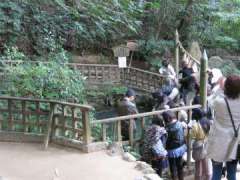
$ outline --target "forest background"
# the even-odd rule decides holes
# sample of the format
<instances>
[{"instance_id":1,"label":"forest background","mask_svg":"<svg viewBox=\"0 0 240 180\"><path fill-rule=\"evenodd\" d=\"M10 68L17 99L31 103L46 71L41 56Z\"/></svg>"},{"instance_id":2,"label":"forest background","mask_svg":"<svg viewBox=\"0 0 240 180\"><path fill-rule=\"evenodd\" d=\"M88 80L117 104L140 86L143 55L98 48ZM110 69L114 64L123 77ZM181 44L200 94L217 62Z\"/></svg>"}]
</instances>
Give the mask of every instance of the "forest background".
<instances>
[{"instance_id":1,"label":"forest background","mask_svg":"<svg viewBox=\"0 0 240 180\"><path fill-rule=\"evenodd\" d=\"M99 58L99 63L106 63L104 62L116 63L113 56L112 47L131 41L137 42L139 47L137 53L135 53L134 58L139 61L144 62L152 71L156 71L161 65L162 58L168 49L174 58L175 36L176 28L179 32L180 38L186 48L194 41L198 41L201 47L207 49L210 56L238 57L240 50L240 0L1 0L0 7L0 56L2 64L7 60L40 61L46 61L51 62L49 66L42 64L37 68L34 69L30 64L13 67L7 67L7 84L1 85L1 92L16 96L31 96L41 98L49 98L62 99L75 98L79 102L84 102L84 77L78 72L74 72L67 67L59 65L64 62L72 62L75 56L97 55ZM240 63L234 59L223 59L219 66L217 61L215 67L220 67L227 73L239 73Z\"/></svg>"}]
</instances>

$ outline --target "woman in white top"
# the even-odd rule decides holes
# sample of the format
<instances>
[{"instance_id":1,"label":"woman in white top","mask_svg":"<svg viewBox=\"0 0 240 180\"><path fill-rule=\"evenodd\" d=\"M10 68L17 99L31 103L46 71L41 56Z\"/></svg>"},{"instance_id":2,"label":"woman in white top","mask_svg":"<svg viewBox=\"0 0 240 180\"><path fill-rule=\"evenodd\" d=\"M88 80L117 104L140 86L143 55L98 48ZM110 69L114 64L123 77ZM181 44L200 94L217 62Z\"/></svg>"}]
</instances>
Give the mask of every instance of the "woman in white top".
<instances>
[{"instance_id":1,"label":"woman in white top","mask_svg":"<svg viewBox=\"0 0 240 180\"><path fill-rule=\"evenodd\" d=\"M215 113L215 119L210 131L208 139L208 146L207 148L208 156L213 162L213 175L212 180L221 180L221 177L223 162L226 162L227 170L227 176L228 180L236 180L236 176L237 160L236 153L228 153L231 152L236 152L238 146L231 146L234 138L234 131L227 105L224 98L226 98L229 104L234 123L237 128L240 124L240 76L233 75L228 77L225 81L223 89L224 91L224 95L219 95L214 98L212 103L210 102Z\"/></svg>"},{"instance_id":2,"label":"woman in white top","mask_svg":"<svg viewBox=\"0 0 240 180\"><path fill-rule=\"evenodd\" d=\"M168 78L169 78L175 82L176 82L176 75L175 71L173 67L170 63L169 60L165 59L164 61L163 59L162 66L159 70L159 73L162 75L168 76Z\"/></svg>"}]
</instances>

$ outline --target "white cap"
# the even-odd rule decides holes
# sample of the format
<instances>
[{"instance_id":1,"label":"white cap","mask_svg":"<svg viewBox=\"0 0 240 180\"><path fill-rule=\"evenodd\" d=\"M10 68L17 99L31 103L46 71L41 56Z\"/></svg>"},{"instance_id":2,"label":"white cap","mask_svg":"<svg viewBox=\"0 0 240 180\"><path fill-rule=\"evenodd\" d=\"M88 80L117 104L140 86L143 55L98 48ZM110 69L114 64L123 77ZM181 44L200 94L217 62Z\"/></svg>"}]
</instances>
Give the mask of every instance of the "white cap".
<instances>
[{"instance_id":1,"label":"white cap","mask_svg":"<svg viewBox=\"0 0 240 180\"><path fill-rule=\"evenodd\" d=\"M213 68L211 72L212 72L213 77L211 81L211 83L216 83L222 76L223 78L223 75L220 69L214 68Z\"/></svg>"}]
</instances>

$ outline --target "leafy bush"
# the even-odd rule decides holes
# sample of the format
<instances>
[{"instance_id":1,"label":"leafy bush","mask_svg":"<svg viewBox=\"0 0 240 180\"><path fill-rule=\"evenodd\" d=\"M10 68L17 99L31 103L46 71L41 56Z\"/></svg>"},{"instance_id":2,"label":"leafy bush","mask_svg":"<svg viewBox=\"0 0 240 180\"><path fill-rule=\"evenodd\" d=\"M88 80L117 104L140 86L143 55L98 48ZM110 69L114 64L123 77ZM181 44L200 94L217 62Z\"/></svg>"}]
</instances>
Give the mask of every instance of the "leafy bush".
<instances>
[{"instance_id":1,"label":"leafy bush","mask_svg":"<svg viewBox=\"0 0 240 180\"><path fill-rule=\"evenodd\" d=\"M166 49L171 50L173 50L174 46L174 41L169 40L165 40L161 39L159 40L153 38L146 40L142 40L138 41L139 47L139 51L140 53L149 64L151 65L153 71L154 69L155 71L161 67L162 58L161 60L161 58L164 53Z\"/></svg>"},{"instance_id":2,"label":"leafy bush","mask_svg":"<svg viewBox=\"0 0 240 180\"><path fill-rule=\"evenodd\" d=\"M141 8L136 2L129 0L86 0L70 1L60 0L46 1L47 0L38 1L26 0L22 1L15 0L11 1L5 1L0 4L0 34L1 36L0 47L16 45L27 53L27 55L38 55L43 56L51 52L56 51L60 46L68 49L93 50L108 49L111 45L120 41L122 42L124 38L128 38L137 35L139 31L141 23L139 19L141 16Z\"/></svg>"},{"instance_id":3,"label":"leafy bush","mask_svg":"<svg viewBox=\"0 0 240 180\"><path fill-rule=\"evenodd\" d=\"M5 47L5 49L4 53L0 58L0 59L4 61L5 60L16 60L20 61L23 60L27 60L27 58L24 53L19 51L18 47L14 47L14 46L12 47Z\"/></svg>"},{"instance_id":4,"label":"leafy bush","mask_svg":"<svg viewBox=\"0 0 240 180\"><path fill-rule=\"evenodd\" d=\"M37 66L27 62L16 66L7 66L6 69L5 79L2 83L1 88L4 94L15 96L31 97L45 99L51 99L62 100L66 101L73 100L82 104L85 100L84 89L84 78L79 71L72 70L67 66L57 62L49 62L48 64L40 63Z\"/></svg>"}]
</instances>

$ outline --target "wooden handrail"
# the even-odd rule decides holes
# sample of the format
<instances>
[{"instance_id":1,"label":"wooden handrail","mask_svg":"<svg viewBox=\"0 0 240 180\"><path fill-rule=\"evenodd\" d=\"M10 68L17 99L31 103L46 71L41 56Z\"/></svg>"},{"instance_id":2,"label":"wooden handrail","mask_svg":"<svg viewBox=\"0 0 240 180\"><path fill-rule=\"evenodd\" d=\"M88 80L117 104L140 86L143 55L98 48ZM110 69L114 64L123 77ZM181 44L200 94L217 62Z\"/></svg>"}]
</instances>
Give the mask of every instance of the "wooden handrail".
<instances>
[{"instance_id":1,"label":"wooden handrail","mask_svg":"<svg viewBox=\"0 0 240 180\"><path fill-rule=\"evenodd\" d=\"M182 110L188 110L196 108L201 108L201 105L193 105L191 106L187 106L179 107L171 109L167 109L166 111L166 109L157 111L142 113L131 115L122 116L111 118L103 119L99 120L95 120L90 123L92 124L96 124L111 123L119 121L127 120L132 119L138 118L142 118L147 116L151 116L160 114L167 111L172 111L174 112Z\"/></svg>"},{"instance_id":2,"label":"wooden handrail","mask_svg":"<svg viewBox=\"0 0 240 180\"><path fill-rule=\"evenodd\" d=\"M131 67L129 68L140 72L141 72L149 74L160 77L164 78L168 77L157 73L152 72L143 70L138 68Z\"/></svg>"},{"instance_id":3,"label":"wooden handrail","mask_svg":"<svg viewBox=\"0 0 240 180\"><path fill-rule=\"evenodd\" d=\"M54 100L50 100L36 99L30 98L18 97L4 96L0 96L0 99L11 100L27 101L34 102L39 101L37 102L49 103L53 103L65 105L72 107L75 107L80 108L86 110L91 110L95 109L93 107L88 105L84 105L73 103L65 102Z\"/></svg>"},{"instance_id":4,"label":"wooden handrail","mask_svg":"<svg viewBox=\"0 0 240 180\"><path fill-rule=\"evenodd\" d=\"M199 65L200 65L200 62L195 58L185 49L180 41L178 41L178 45L183 52L187 54L187 56L191 58L193 61Z\"/></svg>"}]
</instances>

